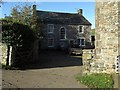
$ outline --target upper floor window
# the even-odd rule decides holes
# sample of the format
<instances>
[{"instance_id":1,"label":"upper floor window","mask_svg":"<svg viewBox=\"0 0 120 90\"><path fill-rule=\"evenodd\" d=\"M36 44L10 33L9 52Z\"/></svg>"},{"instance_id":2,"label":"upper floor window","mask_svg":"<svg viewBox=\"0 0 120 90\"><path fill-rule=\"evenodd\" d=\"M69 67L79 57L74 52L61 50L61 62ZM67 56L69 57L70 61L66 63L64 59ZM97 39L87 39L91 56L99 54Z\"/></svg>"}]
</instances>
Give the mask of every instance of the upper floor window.
<instances>
[{"instance_id":1,"label":"upper floor window","mask_svg":"<svg viewBox=\"0 0 120 90\"><path fill-rule=\"evenodd\" d=\"M78 33L84 33L84 26L80 25L78 27Z\"/></svg>"},{"instance_id":2,"label":"upper floor window","mask_svg":"<svg viewBox=\"0 0 120 90\"><path fill-rule=\"evenodd\" d=\"M47 28L48 26L48 33L53 33L54 31L54 24L48 24Z\"/></svg>"},{"instance_id":3,"label":"upper floor window","mask_svg":"<svg viewBox=\"0 0 120 90\"><path fill-rule=\"evenodd\" d=\"M60 39L66 39L66 32L65 28L61 28L60 31Z\"/></svg>"}]
</instances>

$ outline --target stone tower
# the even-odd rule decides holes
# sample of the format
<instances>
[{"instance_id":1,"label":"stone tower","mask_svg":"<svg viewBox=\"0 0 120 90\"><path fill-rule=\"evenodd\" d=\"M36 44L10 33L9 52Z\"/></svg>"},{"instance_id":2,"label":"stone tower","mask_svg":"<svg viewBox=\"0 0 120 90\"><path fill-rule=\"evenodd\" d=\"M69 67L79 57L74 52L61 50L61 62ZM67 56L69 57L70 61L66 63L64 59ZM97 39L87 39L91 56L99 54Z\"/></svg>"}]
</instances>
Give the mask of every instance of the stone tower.
<instances>
[{"instance_id":1,"label":"stone tower","mask_svg":"<svg viewBox=\"0 0 120 90\"><path fill-rule=\"evenodd\" d=\"M109 1L105 2L96 2L96 29L95 27L96 31L96 35L95 52L96 56L95 54L95 58L93 62L92 64L91 62L91 72L99 72L112 73L118 71L118 63L117 59L120 54L119 52L120 44L119 42L120 40L118 37L120 37L120 3L116 2Z\"/></svg>"}]
</instances>

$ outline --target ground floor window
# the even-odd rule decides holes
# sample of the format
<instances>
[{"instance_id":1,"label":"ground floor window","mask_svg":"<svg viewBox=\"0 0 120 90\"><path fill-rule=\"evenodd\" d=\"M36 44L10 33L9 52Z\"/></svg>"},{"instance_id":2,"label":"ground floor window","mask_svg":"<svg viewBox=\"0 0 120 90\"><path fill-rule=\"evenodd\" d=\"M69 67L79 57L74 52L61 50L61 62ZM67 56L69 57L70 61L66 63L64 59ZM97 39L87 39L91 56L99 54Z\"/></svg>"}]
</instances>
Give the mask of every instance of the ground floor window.
<instances>
[{"instance_id":1,"label":"ground floor window","mask_svg":"<svg viewBox=\"0 0 120 90\"><path fill-rule=\"evenodd\" d=\"M85 39L78 39L78 44L81 46L85 46Z\"/></svg>"},{"instance_id":2,"label":"ground floor window","mask_svg":"<svg viewBox=\"0 0 120 90\"><path fill-rule=\"evenodd\" d=\"M74 40L72 39L69 41L70 47L74 47Z\"/></svg>"},{"instance_id":3,"label":"ground floor window","mask_svg":"<svg viewBox=\"0 0 120 90\"><path fill-rule=\"evenodd\" d=\"M54 38L48 38L48 47L54 47Z\"/></svg>"}]
</instances>

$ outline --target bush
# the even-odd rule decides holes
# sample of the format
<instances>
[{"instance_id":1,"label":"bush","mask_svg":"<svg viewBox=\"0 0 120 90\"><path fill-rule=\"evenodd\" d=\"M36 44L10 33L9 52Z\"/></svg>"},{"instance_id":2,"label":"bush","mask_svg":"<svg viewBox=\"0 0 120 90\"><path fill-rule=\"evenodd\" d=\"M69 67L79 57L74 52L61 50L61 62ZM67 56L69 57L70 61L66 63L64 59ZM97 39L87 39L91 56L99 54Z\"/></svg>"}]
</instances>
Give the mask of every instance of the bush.
<instances>
[{"instance_id":1,"label":"bush","mask_svg":"<svg viewBox=\"0 0 120 90\"><path fill-rule=\"evenodd\" d=\"M28 26L23 24L17 23L19 22L14 22L13 20L5 19L1 20L0 20L2 23L2 43L6 43L7 45L19 47L28 47L32 46L33 43L36 38L35 34L32 29Z\"/></svg>"},{"instance_id":2,"label":"bush","mask_svg":"<svg viewBox=\"0 0 120 90\"><path fill-rule=\"evenodd\" d=\"M79 74L77 75L76 76L77 81L81 82L81 83L86 85L91 88L113 88L113 82L112 75L103 73L98 73L100 74L94 73L96 74L93 74L81 76Z\"/></svg>"}]
</instances>

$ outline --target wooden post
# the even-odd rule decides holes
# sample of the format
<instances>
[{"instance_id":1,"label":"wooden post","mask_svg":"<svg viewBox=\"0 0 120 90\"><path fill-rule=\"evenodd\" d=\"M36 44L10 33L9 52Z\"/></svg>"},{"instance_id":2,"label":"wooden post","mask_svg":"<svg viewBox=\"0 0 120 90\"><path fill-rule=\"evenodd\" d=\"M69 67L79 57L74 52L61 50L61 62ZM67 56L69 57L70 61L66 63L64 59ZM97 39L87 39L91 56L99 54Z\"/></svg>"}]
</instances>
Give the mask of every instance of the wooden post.
<instances>
[{"instance_id":1,"label":"wooden post","mask_svg":"<svg viewBox=\"0 0 120 90\"><path fill-rule=\"evenodd\" d=\"M10 49L10 45L8 45L7 48L7 57L6 62L6 66L9 66L9 55Z\"/></svg>"},{"instance_id":2,"label":"wooden post","mask_svg":"<svg viewBox=\"0 0 120 90\"><path fill-rule=\"evenodd\" d=\"M9 66L11 66L11 61L12 63L11 59L12 61L12 46L10 46L9 57Z\"/></svg>"}]
</instances>

